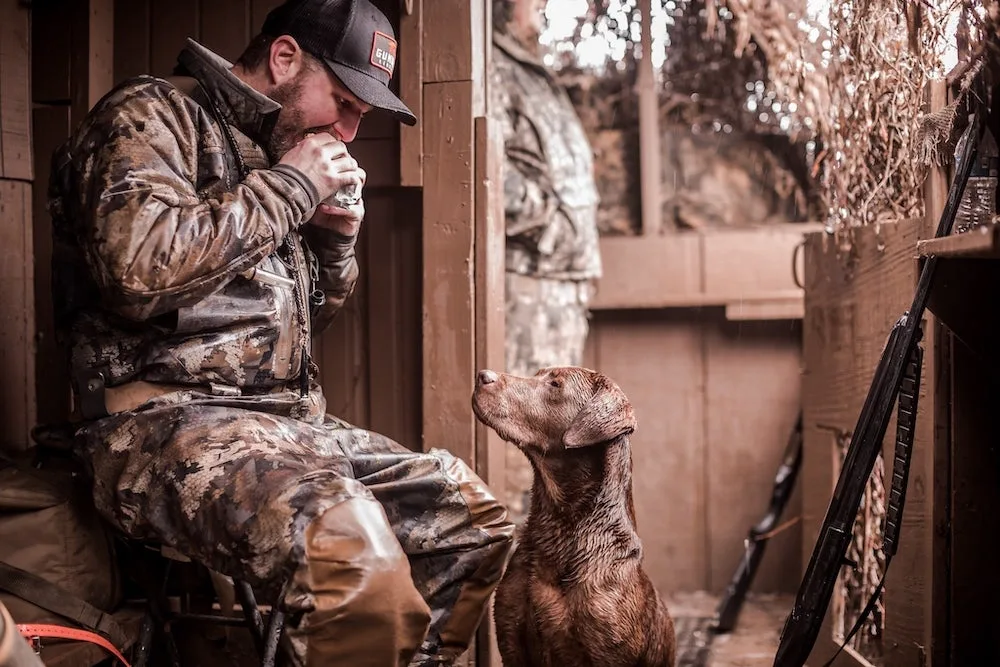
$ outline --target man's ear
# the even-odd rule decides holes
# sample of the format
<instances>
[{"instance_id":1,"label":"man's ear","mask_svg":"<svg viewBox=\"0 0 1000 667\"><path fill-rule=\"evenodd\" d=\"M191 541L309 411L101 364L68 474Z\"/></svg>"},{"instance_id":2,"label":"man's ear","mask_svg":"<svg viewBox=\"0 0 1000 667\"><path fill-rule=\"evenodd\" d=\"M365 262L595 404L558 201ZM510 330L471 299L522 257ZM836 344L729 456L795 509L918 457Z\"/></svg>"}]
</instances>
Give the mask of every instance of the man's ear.
<instances>
[{"instance_id":1,"label":"man's ear","mask_svg":"<svg viewBox=\"0 0 1000 667\"><path fill-rule=\"evenodd\" d=\"M563 436L563 445L567 448L576 448L594 445L610 441L617 437L635 432L636 424L633 408L624 393L618 386L602 376L596 383L594 395L580 411Z\"/></svg>"},{"instance_id":2,"label":"man's ear","mask_svg":"<svg viewBox=\"0 0 1000 667\"><path fill-rule=\"evenodd\" d=\"M268 61L269 74L274 84L279 85L292 79L296 76L303 65L303 52L295 39L287 35L282 35L275 39L270 46Z\"/></svg>"}]
</instances>

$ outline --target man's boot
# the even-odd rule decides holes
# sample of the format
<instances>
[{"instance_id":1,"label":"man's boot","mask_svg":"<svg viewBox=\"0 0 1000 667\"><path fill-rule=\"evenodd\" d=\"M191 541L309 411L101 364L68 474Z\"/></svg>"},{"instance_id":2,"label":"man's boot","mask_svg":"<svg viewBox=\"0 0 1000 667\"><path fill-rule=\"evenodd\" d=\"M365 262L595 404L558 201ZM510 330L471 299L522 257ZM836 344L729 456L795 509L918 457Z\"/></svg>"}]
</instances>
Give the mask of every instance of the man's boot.
<instances>
[{"instance_id":1,"label":"man's boot","mask_svg":"<svg viewBox=\"0 0 1000 667\"><path fill-rule=\"evenodd\" d=\"M414 586L408 561L389 525L383 509L375 499L360 497L344 501L326 511L307 526L301 563L295 573L286 601L290 609L308 609L296 627L288 627L286 633L294 649L296 662L307 667L351 666L356 667L406 667L423 641L430 621L430 610Z\"/></svg>"}]
</instances>

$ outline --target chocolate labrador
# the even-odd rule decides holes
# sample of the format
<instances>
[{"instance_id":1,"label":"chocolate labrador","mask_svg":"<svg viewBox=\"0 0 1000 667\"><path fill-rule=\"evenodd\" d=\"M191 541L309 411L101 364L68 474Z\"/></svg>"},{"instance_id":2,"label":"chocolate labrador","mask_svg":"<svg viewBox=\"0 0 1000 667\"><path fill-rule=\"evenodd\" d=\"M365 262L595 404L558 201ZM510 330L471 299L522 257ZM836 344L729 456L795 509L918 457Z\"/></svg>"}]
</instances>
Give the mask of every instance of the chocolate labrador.
<instances>
[{"instance_id":1,"label":"chocolate labrador","mask_svg":"<svg viewBox=\"0 0 1000 667\"><path fill-rule=\"evenodd\" d=\"M566 367L545 369L528 378L480 370L472 400L477 418L528 456L534 471L530 511L505 575L497 590L495 613L499 647L505 667L674 667L675 637L672 618L643 569L641 541L637 534L632 489L632 468L629 439L636 426L633 410L622 390L606 376L588 369Z\"/></svg>"}]
</instances>

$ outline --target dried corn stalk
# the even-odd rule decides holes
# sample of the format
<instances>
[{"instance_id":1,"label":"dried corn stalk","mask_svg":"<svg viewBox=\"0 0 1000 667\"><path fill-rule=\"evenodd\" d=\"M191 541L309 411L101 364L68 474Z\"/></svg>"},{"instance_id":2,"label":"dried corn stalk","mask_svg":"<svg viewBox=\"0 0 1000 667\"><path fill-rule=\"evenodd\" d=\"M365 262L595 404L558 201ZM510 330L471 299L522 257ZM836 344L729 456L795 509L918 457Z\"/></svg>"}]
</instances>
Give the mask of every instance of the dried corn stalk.
<instances>
[{"instance_id":1,"label":"dried corn stalk","mask_svg":"<svg viewBox=\"0 0 1000 667\"><path fill-rule=\"evenodd\" d=\"M839 644L853 627L874 592L885 571L885 561L882 549L882 529L886 508L884 481L884 461L880 452L866 488L853 527L852 538L847 550L846 558L858 564L856 568L844 568L838 578L833 600L833 638ZM884 589L879 595L875 607L849 645L871 664L879 667L884 664L883 653L884 613ZM846 446L840 449L841 461L846 454Z\"/></svg>"}]
</instances>

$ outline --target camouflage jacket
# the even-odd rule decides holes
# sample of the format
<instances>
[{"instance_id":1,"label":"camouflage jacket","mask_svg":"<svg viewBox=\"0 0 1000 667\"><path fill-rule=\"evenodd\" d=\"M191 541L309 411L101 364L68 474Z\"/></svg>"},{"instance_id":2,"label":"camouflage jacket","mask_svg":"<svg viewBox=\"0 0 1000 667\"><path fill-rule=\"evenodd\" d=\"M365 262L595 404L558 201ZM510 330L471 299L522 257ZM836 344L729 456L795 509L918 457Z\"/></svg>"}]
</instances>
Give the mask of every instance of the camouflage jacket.
<instances>
[{"instance_id":1,"label":"camouflage jacket","mask_svg":"<svg viewBox=\"0 0 1000 667\"><path fill-rule=\"evenodd\" d=\"M72 350L71 366L75 377L85 370L103 370L109 387L139 379L152 382L263 391L286 386L305 386L317 370L310 360L311 336L326 326L353 290L358 274L353 239L304 224L318 205L318 193L301 171L271 163L263 147L281 106L234 77L226 61L190 39L178 63L191 77L167 80L146 76L120 83L95 106L72 136L54 155L49 195L54 228L53 288L57 329ZM220 116L226 120L231 140L217 120Z\"/></svg>"},{"instance_id":2,"label":"camouflage jacket","mask_svg":"<svg viewBox=\"0 0 1000 667\"><path fill-rule=\"evenodd\" d=\"M592 148L569 97L546 67L508 36L494 32L490 107L492 115L500 121L505 145L505 157L503 169L507 241L507 270L515 273L552 278L585 279L600 277L601 271L596 218L598 195L594 180Z\"/></svg>"}]
</instances>

